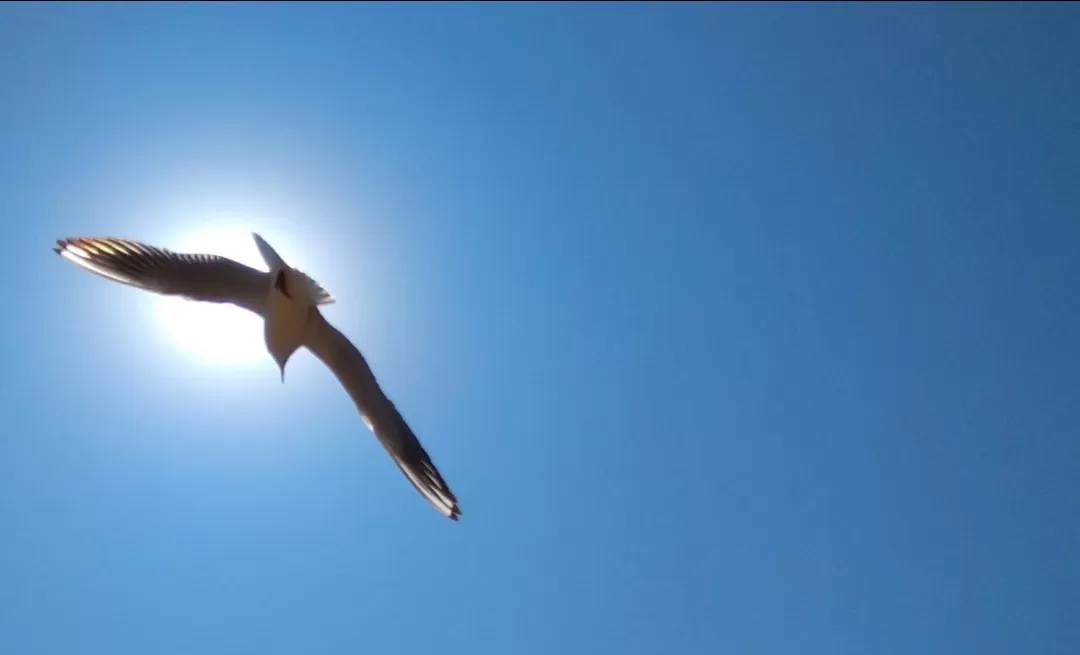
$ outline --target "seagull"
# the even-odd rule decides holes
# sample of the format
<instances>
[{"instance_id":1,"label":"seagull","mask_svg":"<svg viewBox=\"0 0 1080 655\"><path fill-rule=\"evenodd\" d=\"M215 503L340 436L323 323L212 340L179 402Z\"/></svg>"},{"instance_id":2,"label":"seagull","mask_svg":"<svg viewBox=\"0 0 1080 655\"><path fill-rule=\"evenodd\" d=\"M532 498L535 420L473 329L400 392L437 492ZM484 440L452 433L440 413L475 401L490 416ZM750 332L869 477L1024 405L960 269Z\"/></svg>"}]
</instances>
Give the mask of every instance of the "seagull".
<instances>
[{"instance_id":1,"label":"seagull","mask_svg":"<svg viewBox=\"0 0 1080 655\"><path fill-rule=\"evenodd\" d=\"M458 522L461 511L457 500L414 433L381 388L363 355L348 338L324 318L319 307L335 303L335 298L309 275L288 265L258 233L251 234L270 271L264 272L219 255L179 253L127 239L82 237L58 239L53 252L83 268L108 279L157 294L182 297L196 301L233 304L263 317L266 348L280 369L283 384L286 363L295 351L304 346L330 369L353 400L362 419L412 485L445 517Z\"/></svg>"}]
</instances>

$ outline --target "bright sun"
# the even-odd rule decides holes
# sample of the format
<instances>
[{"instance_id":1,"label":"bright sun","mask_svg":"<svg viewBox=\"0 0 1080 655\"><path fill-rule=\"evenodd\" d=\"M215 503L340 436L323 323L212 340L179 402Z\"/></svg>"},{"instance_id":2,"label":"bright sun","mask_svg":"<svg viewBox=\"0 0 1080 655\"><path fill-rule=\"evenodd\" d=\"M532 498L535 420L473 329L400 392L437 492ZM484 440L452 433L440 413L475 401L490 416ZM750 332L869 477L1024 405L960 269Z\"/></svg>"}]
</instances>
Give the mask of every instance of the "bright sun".
<instances>
[{"instance_id":1,"label":"bright sun","mask_svg":"<svg viewBox=\"0 0 1080 655\"><path fill-rule=\"evenodd\" d=\"M233 305L191 301L182 298L159 296L157 310L159 320L177 345L191 356L205 363L235 365L249 365L268 357L264 341L262 319L254 314ZM224 256L261 270L267 269L248 230L218 228L200 231L164 247L174 252L213 254Z\"/></svg>"}]
</instances>

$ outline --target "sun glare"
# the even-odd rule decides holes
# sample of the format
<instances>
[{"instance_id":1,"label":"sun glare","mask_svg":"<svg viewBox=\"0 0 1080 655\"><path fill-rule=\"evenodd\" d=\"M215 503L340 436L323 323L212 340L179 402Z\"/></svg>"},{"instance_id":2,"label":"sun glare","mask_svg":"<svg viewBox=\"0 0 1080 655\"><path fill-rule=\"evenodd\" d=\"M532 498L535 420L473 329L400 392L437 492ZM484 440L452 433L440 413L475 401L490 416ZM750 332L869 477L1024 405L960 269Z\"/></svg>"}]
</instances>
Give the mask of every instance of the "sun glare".
<instances>
[{"instance_id":1,"label":"sun glare","mask_svg":"<svg viewBox=\"0 0 1080 655\"><path fill-rule=\"evenodd\" d=\"M179 348L192 357L204 363L234 365L249 365L269 357L264 342L262 318L233 305L191 301L175 297L158 297L158 316L164 328ZM218 228L196 232L175 242L161 245L173 252L213 254L224 256L261 270L267 269L250 234L250 230Z\"/></svg>"}]
</instances>

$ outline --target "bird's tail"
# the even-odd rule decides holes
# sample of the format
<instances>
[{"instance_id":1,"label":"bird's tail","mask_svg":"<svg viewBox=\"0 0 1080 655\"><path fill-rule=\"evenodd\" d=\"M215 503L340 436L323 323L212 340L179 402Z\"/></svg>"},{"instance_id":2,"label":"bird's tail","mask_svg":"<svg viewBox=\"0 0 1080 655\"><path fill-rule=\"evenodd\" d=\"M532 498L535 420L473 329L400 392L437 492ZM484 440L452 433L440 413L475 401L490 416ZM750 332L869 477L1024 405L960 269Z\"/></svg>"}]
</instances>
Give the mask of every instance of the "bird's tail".
<instances>
[{"instance_id":1,"label":"bird's tail","mask_svg":"<svg viewBox=\"0 0 1080 655\"><path fill-rule=\"evenodd\" d=\"M324 287L308 274L289 266L279 254L270 246L268 242L257 233L252 232L252 236L259 250L262 257L272 273L281 270L291 268L305 280L311 288L312 295L317 305L326 305L335 303L336 299Z\"/></svg>"}]
</instances>

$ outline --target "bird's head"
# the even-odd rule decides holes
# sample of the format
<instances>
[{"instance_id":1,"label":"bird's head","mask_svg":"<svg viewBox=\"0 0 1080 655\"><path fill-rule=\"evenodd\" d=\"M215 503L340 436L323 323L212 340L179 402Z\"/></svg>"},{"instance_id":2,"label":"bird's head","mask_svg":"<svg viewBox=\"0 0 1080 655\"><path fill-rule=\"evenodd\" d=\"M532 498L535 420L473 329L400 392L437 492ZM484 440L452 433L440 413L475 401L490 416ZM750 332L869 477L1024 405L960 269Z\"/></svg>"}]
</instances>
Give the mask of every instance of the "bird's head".
<instances>
[{"instance_id":1,"label":"bird's head","mask_svg":"<svg viewBox=\"0 0 1080 655\"><path fill-rule=\"evenodd\" d=\"M317 299L313 285L309 284L307 277L291 268L279 269L272 276L272 287L270 292L264 326L267 349L279 367L283 383L285 366L292 354L304 344L310 323L318 312Z\"/></svg>"},{"instance_id":2,"label":"bird's head","mask_svg":"<svg viewBox=\"0 0 1080 655\"><path fill-rule=\"evenodd\" d=\"M281 372L281 378L283 383L285 367L292 354L304 344L310 322L317 311L314 305L298 301L286 282L284 289L275 285L271 295L268 312L264 321L264 333L267 349L277 364Z\"/></svg>"},{"instance_id":3,"label":"bird's head","mask_svg":"<svg viewBox=\"0 0 1080 655\"><path fill-rule=\"evenodd\" d=\"M252 233L257 245L270 270L270 285L264 329L267 348L279 368L283 383L285 367L292 354L303 345L309 321L317 311L316 305L326 302L327 293L307 275L289 266L263 238Z\"/></svg>"},{"instance_id":4,"label":"bird's head","mask_svg":"<svg viewBox=\"0 0 1080 655\"><path fill-rule=\"evenodd\" d=\"M268 350L279 369L282 383L284 382L285 367L291 356L298 348L287 344L281 343L276 344L268 338L267 343Z\"/></svg>"}]
</instances>

